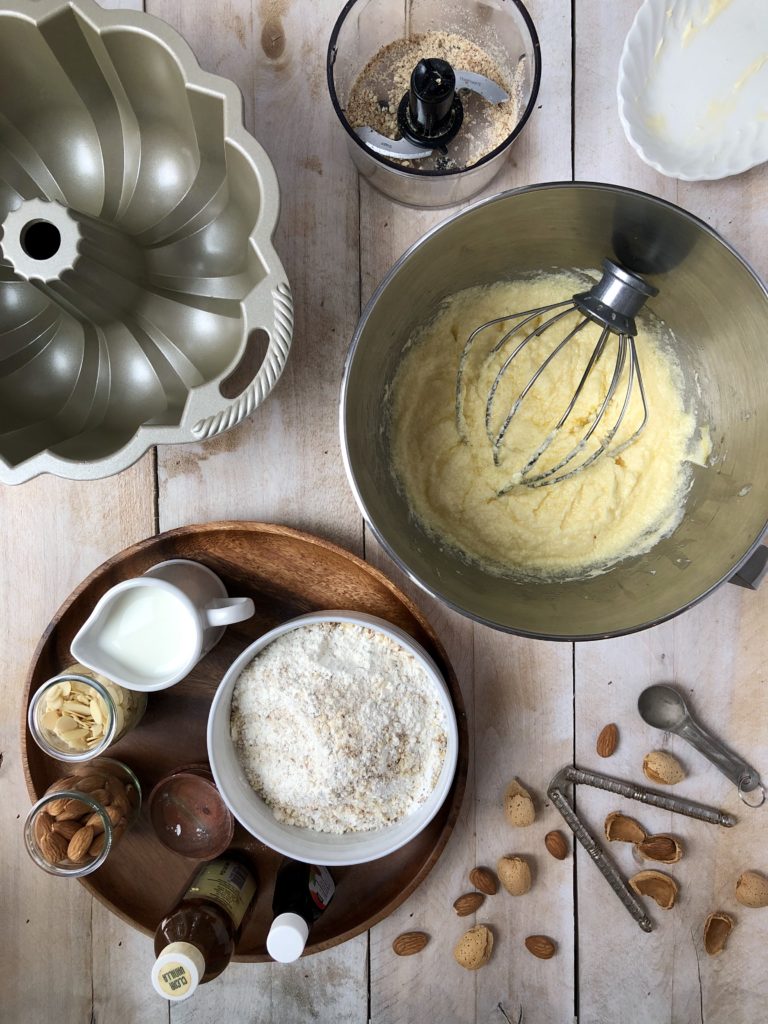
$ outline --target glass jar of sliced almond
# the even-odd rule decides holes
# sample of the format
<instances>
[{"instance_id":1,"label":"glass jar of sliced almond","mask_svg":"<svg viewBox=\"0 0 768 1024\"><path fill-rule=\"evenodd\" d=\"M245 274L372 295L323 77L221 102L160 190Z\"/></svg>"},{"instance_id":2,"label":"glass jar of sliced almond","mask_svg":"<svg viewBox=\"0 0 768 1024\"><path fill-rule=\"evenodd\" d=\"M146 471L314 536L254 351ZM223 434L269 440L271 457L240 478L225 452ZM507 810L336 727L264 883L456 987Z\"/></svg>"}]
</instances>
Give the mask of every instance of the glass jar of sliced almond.
<instances>
[{"instance_id":1,"label":"glass jar of sliced almond","mask_svg":"<svg viewBox=\"0 0 768 1024\"><path fill-rule=\"evenodd\" d=\"M72 877L80 877L91 873L101 866L129 828L137 821L141 806L141 788L135 773L122 762L109 758L100 758L85 765L74 766L67 775L54 782L32 808L25 822L24 836L28 852L35 863L51 874Z\"/></svg>"},{"instance_id":2,"label":"glass jar of sliced almond","mask_svg":"<svg viewBox=\"0 0 768 1024\"><path fill-rule=\"evenodd\" d=\"M77 664L45 682L35 694L30 704L28 715L29 729L37 744L48 754L56 759L72 762L86 761L98 757L139 723L146 708L147 694L129 690Z\"/></svg>"}]
</instances>

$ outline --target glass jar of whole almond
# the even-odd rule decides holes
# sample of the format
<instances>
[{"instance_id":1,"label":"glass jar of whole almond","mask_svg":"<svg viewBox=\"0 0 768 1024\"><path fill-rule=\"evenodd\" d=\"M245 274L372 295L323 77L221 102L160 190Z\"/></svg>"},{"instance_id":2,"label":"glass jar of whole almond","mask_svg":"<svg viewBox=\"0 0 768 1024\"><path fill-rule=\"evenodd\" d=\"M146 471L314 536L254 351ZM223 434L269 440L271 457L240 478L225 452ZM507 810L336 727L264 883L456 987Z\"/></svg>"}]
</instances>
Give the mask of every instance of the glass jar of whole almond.
<instances>
[{"instance_id":1,"label":"glass jar of whole almond","mask_svg":"<svg viewBox=\"0 0 768 1024\"><path fill-rule=\"evenodd\" d=\"M25 822L24 835L28 852L35 863L51 874L72 877L84 876L98 869L138 818L141 806L141 787L134 773L126 764L110 758L100 758L85 764L74 766L69 773L52 784L32 808Z\"/></svg>"},{"instance_id":2,"label":"glass jar of whole almond","mask_svg":"<svg viewBox=\"0 0 768 1024\"><path fill-rule=\"evenodd\" d=\"M31 734L40 748L51 757L68 762L82 762L98 757L138 724L146 709L148 695L126 689L76 663L43 684L33 696L28 713L28 723Z\"/></svg>"}]
</instances>

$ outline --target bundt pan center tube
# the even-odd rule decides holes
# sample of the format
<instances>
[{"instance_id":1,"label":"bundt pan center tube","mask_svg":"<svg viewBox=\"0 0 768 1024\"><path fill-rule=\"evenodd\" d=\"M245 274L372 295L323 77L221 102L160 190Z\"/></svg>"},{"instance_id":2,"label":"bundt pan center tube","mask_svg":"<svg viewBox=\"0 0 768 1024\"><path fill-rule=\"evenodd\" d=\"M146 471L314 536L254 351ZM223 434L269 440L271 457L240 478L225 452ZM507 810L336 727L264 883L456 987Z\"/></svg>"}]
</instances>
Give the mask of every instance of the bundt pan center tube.
<instances>
[{"instance_id":1,"label":"bundt pan center tube","mask_svg":"<svg viewBox=\"0 0 768 1024\"><path fill-rule=\"evenodd\" d=\"M202 71L185 41L162 21L138 12L104 10L91 0L15 0L0 9L0 482L18 483L45 472L73 479L101 478L127 468L153 444L200 441L235 426L266 398L283 370L291 343L293 311L290 288L271 241L279 210L278 183L268 156L242 125L242 98L234 83ZM234 396L225 383L249 364L263 331L268 337L266 352L253 378Z\"/></svg>"}]
</instances>

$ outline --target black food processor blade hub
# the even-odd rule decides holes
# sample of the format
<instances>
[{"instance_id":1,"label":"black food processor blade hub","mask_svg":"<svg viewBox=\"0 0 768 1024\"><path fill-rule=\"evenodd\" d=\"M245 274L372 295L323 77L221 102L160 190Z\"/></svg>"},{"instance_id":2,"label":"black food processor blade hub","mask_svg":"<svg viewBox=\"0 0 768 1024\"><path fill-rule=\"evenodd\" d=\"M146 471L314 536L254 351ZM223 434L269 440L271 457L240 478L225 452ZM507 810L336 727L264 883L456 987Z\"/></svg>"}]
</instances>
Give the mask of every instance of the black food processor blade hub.
<instances>
[{"instance_id":1,"label":"black food processor blade hub","mask_svg":"<svg viewBox=\"0 0 768 1024\"><path fill-rule=\"evenodd\" d=\"M456 76L450 63L439 58L422 58L414 68L411 74L409 91L403 96L398 108L398 127L403 137L415 144L426 146L445 152L445 147L458 134L463 118L463 107L456 89Z\"/></svg>"}]
</instances>

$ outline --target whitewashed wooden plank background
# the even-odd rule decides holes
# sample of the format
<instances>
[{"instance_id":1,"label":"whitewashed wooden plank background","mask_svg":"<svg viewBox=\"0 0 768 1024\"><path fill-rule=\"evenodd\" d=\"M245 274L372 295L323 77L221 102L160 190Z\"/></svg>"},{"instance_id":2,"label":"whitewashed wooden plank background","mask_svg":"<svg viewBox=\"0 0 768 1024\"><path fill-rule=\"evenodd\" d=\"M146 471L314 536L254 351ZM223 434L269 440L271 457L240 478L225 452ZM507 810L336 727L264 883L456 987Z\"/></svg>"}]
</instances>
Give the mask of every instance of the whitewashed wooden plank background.
<instances>
[{"instance_id":1,"label":"whitewashed wooden plank background","mask_svg":"<svg viewBox=\"0 0 768 1024\"><path fill-rule=\"evenodd\" d=\"M395 206L358 182L325 92L324 49L340 4L335 0L147 0L146 9L182 31L205 68L234 79L244 94L246 123L270 153L282 185L282 215L276 238L298 304L294 351L276 393L249 423L203 446L161 449L115 479L89 484L44 479L0 491L0 613L4 627L0 768L0 922L0 1022L34 1024L53 1015L66 1024L205 1024L209 1021L372 1024L504 1024L499 1001L514 1021L521 1006L528 1024L598 1024L687 1024L701 1021L749 1024L765 1019L761 958L768 936L768 913L737 908L732 895L734 877L745 867L768 868L761 828L765 812L742 811L729 784L690 749L641 725L635 711L636 695L650 681L673 680L688 689L703 719L759 765L768 763L766 671L768 660L768 588L756 596L726 586L702 605L670 623L631 638L586 645L549 645L501 635L468 622L414 591L365 531L342 473L335 410L344 354L361 306L401 251L450 211L414 213ZM364 554L407 588L435 622L461 678L473 740L466 804L449 847L428 880L392 917L355 941L290 967L235 965L188 1003L169 1009L147 985L152 943L111 916L79 887L36 872L23 851L19 828L28 806L19 757L20 689L37 636L71 588L107 556L156 530L215 518L258 518L309 529ZM764 167L720 183L690 184L663 178L641 163L625 141L616 115L615 84L619 53L639 0L530 0L542 44L543 80L536 112L490 192L540 181L576 178L619 182L679 202L720 229L764 275L768 272L768 170ZM544 853L543 836L559 819L543 799L548 779L567 760L599 768L593 745L600 727L613 719L622 725L621 744L609 770L637 779L643 753L659 745L679 753L691 772L680 792L742 813L738 829L727 831L634 807L647 827L685 837L689 856L673 869L681 884L681 902L648 937L639 932L582 853L559 864ZM493 926L498 944L491 965L472 975L454 965L449 951L465 924L450 909L474 863L492 863L505 852L532 855L536 885L524 899L496 895L476 915ZM513 774L537 793L540 815L531 829L515 832L504 825L499 797ZM701 951L700 930L705 915L716 907L733 913L739 923L726 954L712 961ZM433 940L421 956L399 961L390 950L393 936L411 926L429 930ZM618 802L582 789L578 808L596 828ZM560 945L553 961L536 962L521 945L530 932L546 932ZM634 869L628 850L615 855L625 872ZM112 0L104 6L141 8L140 2Z\"/></svg>"}]
</instances>

